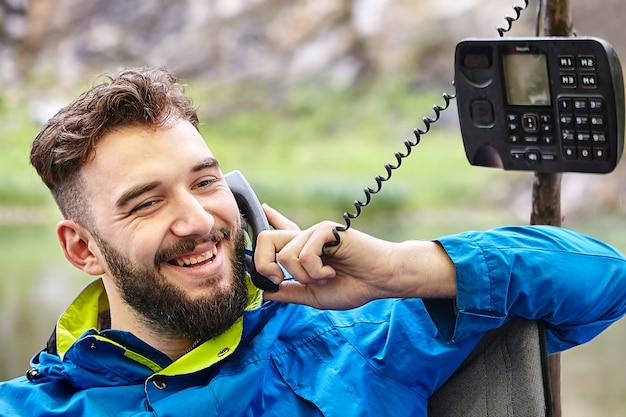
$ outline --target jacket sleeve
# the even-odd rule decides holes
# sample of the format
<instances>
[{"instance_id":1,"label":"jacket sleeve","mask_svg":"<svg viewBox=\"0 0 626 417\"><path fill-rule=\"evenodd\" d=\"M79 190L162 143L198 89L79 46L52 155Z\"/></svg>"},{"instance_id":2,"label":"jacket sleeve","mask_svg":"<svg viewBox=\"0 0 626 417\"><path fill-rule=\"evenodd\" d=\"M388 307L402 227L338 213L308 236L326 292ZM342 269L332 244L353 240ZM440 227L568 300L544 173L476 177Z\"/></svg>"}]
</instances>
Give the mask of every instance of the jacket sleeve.
<instances>
[{"instance_id":1,"label":"jacket sleeve","mask_svg":"<svg viewBox=\"0 0 626 417\"><path fill-rule=\"evenodd\" d=\"M547 327L548 350L552 353L589 341L622 316L626 310L626 261L623 255L610 246L592 238L562 228L547 226L523 226L493 229L485 232L469 232L437 239L455 265L457 277L457 300L423 300L431 317L445 341L454 342L496 328L512 317L543 320Z\"/></svg>"}]
</instances>

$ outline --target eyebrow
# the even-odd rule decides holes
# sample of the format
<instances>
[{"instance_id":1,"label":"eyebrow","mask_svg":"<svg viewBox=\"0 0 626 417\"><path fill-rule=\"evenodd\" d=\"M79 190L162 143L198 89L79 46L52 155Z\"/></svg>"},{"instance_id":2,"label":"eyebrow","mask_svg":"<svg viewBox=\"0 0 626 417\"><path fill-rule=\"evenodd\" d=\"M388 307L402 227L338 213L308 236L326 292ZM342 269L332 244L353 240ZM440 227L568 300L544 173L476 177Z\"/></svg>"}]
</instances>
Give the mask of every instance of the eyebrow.
<instances>
[{"instance_id":1,"label":"eyebrow","mask_svg":"<svg viewBox=\"0 0 626 417\"><path fill-rule=\"evenodd\" d=\"M214 158L211 157L204 160L197 164L192 168L192 172L197 172L206 169L214 168L218 168L219 166L219 162Z\"/></svg>"},{"instance_id":2,"label":"eyebrow","mask_svg":"<svg viewBox=\"0 0 626 417\"><path fill-rule=\"evenodd\" d=\"M158 187L161 183L157 181L143 184L133 187L125 192L120 196L116 202L116 206L119 208L125 207L129 202L145 193L146 193Z\"/></svg>"},{"instance_id":3,"label":"eyebrow","mask_svg":"<svg viewBox=\"0 0 626 417\"><path fill-rule=\"evenodd\" d=\"M145 193L150 192L162 184L158 181L154 181L145 184L141 184L131 188L123 193L116 201L116 205L119 209L125 207L129 202ZM207 158L192 167L191 172L197 172L208 169L219 167L219 162L214 158Z\"/></svg>"}]
</instances>

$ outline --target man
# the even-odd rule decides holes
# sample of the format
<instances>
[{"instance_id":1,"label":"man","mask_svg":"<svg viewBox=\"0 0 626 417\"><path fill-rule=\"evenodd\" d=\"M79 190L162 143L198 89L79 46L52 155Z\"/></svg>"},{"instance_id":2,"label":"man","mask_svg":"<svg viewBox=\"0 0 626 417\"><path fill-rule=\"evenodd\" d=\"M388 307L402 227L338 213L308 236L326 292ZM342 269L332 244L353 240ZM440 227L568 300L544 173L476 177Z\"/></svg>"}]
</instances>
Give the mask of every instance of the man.
<instances>
[{"instance_id":1,"label":"man","mask_svg":"<svg viewBox=\"0 0 626 417\"><path fill-rule=\"evenodd\" d=\"M626 311L626 262L622 254L602 243L563 229L544 227L515 227L443 237L435 241L387 242L351 229L341 234L341 243L330 250L331 258L321 257L321 246L334 240L331 222L323 222L304 231L266 205L266 216L276 230L260 234L255 255L257 270L281 286L277 293L263 293L251 285L245 266L245 242L238 208L215 158L196 129L199 118L174 77L162 69L125 70L109 82L91 88L52 118L34 141L30 160L51 191L64 217L57 227L58 238L67 260L87 274L100 277L84 290L61 317L45 349L34 357L28 375L0 384L0 415L178 415L425 416L428 398L451 375L486 332L517 316L547 321L549 350L558 351L593 338ZM283 267L296 279L284 280Z\"/></svg>"}]
</instances>

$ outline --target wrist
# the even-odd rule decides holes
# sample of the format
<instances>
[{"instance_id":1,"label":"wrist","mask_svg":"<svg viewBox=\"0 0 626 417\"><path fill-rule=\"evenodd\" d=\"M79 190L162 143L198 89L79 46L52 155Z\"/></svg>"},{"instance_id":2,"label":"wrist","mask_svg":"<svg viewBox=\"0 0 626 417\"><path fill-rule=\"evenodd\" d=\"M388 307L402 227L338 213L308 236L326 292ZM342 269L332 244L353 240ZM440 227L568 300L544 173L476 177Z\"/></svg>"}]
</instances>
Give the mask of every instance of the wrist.
<instances>
[{"instance_id":1,"label":"wrist","mask_svg":"<svg viewBox=\"0 0 626 417\"><path fill-rule=\"evenodd\" d=\"M402 298L456 298L456 268L441 245L436 242L428 241L407 241L398 244L399 248L393 252L394 259L384 261L394 268L390 279Z\"/></svg>"}]
</instances>

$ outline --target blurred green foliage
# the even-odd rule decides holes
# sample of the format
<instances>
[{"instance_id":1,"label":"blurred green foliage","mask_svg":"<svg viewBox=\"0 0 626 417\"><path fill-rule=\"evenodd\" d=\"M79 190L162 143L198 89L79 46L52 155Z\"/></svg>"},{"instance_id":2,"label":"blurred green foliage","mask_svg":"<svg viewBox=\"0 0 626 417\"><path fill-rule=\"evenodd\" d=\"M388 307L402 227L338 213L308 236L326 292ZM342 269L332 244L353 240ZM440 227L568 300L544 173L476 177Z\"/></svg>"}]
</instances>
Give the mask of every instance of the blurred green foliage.
<instances>
[{"instance_id":1,"label":"blurred green foliage","mask_svg":"<svg viewBox=\"0 0 626 417\"><path fill-rule=\"evenodd\" d=\"M30 145L38 130L38 126L29 117L27 103L7 97L5 93L0 92L0 141L1 145L0 154L0 205L38 205L45 204L48 198L44 187L40 185L35 172L29 165L28 157Z\"/></svg>"},{"instance_id":2,"label":"blurred green foliage","mask_svg":"<svg viewBox=\"0 0 626 417\"><path fill-rule=\"evenodd\" d=\"M404 80L393 80L347 91L324 90L313 84L298 85L285 92L266 86L227 87L228 94L224 95L224 87L190 92L200 107L203 136L222 164L223 170L239 169L244 173L261 199L284 211L304 226L324 218L341 221L341 214L346 211L355 212L353 200L365 201L364 187L377 188L375 175L386 177L385 163L396 165L395 152L406 153L405 140L415 141L412 128L424 129L423 117L435 117L433 105L445 105L441 92L419 90ZM456 110L452 105L412 150L411 154L383 185L382 192L372 197L372 203L364 210L363 220L357 220L359 226L376 228L376 220L393 218L395 223L401 215L423 208L434 210L451 206L472 208L475 204L493 211L493 200L485 190L504 187L503 182L512 178L494 170L471 167L467 164L456 122Z\"/></svg>"},{"instance_id":3,"label":"blurred green foliage","mask_svg":"<svg viewBox=\"0 0 626 417\"><path fill-rule=\"evenodd\" d=\"M445 104L439 93L418 91L407 82L396 81L345 91L323 89L313 84L303 84L284 89L258 85L209 86L192 83L188 90L199 109L202 134L226 170L241 169L262 199L280 207L292 208L305 207L307 211L323 213L342 212L351 208L353 199L363 199L362 187L376 187L374 175L386 175L384 163L395 163L394 151L405 152L404 139L414 140L412 127L424 128L421 117L434 115L432 104ZM420 183L419 199L433 205L457 204L482 188L481 181L476 181L473 188L467 186L474 174L480 179L486 178L483 170L472 170L472 174L464 173L462 183L457 173L460 167L468 168L462 152L462 144L456 131L435 125L397 172L410 171L411 175L393 175L393 189L387 183L368 211L394 211L414 205L417 195L415 184ZM51 204L51 200L28 162L29 146L40 127L29 117L28 103L19 103L9 106L0 97L0 132L4 148L0 155L0 204L35 206ZM451 107L448 111L449 120L457 116ZM414 185L405 187L408 181Z\"/></svg>"},{"instance_id":4,"label":"blurred green foliage","mask_svg":"<svg viewBox=\"0 0 626 417\"><path fill-rule=\"evenodd\" d=\"M444 105L442 92L419 89L408 80L393 79L347 90L323 88L313 83L304 83L288 87L258 84L209 85L201 80L188 81L188 92L197 106L201 120L201 132L225 171L239 169L247 177L261 200L276 207L304 227L323 219L342 221L343 212L355 213L354 200L365 201L364 187L377 188L375 175L386 177L385 163L396 165L395 152L407 152L403 140L414 141L413 128L424 128L423 117L434 117L433 105ZM514 223L528 223L527 219L518 216L526 210L515 207L517 193L531 191L532 172L511 172L470 166L465 158L453 101L449 109L441 113L442 117L421 140L398 170L394 170L390 181L383 183L382 191L375 196L352 226L388 239L427 238L471 228L485 228ZM28 162L30 144L40 128L29 113L30 103L0 95L0 136L3 147L0 157L0 207L18 207L41 208L45 216L58 218L51 198ZM590 213L566 225L603 237L611 233L610 220L620 214L608 212L601 215Z\"/></svg>"}]
</instances>

